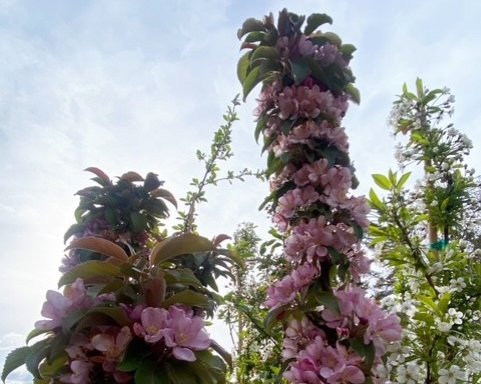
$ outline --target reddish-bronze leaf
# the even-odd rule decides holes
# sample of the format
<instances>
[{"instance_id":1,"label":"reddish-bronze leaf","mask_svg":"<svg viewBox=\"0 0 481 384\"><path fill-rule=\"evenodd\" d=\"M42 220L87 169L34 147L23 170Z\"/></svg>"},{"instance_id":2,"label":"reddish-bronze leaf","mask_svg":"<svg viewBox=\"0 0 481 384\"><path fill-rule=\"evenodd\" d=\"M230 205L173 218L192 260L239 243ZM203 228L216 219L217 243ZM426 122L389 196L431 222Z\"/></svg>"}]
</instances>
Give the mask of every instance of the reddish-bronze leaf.
<instances>
[{"instance_id":1,"label":"reddish-bronze leaf","mask_svg":"<svg viewBox=\"0 0 481 384\"><path fill-rule=\"evenodd\" d=\"M121 247L114 243L108 240L98 237L89 236L91 237L85 237L74 240L65 250L74 249L84 249L92 251L108 256L124 261L128 261L128 255Z\"/></svg>"}]
</instances>

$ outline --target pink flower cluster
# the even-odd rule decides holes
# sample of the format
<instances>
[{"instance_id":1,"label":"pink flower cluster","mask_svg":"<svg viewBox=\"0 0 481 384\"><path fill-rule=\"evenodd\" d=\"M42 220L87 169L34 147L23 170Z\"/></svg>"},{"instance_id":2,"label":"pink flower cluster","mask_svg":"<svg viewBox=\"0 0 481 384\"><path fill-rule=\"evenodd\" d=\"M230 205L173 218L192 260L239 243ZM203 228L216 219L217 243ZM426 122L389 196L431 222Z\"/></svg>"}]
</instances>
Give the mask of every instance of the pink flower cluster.
<instances>
[{"instance_id":1,"label":"pink flower cluster","mask_svg":"<svg viewBox=\"0 0 481 384\"><path fill-rule=\"evenodd\" d=\"M269 308L287 307L298 313L300 308L306 308L306 299L311 291L321 289L329 305L321 300L318 306L308 310L302 320L290 319L285 334L283 357L290 362L284 377L294 383L310 384L321 383L364 383L368 377L374 379L373 369L383 363L381 358L386 352L386 345L401 338L401 329L398 317L383 312L376 302L366 297L364 291L354 286L369 269L369 262L360 245L363 230L369 225L367 218L369 207L365 197L355 197L350 194L354 178L348 155L348 138L340 123L347 110L349 97L344 91L336 95L314 77L309 76L299 85L283 86L281 80L266 86L261 94L257 115L267 124L263 131L270 155L279 159L285 164L271 180L271 189L279 195L274 202L273 220L280 231L286 234L284 253L290 265L289 274L269 288L266 304ZM321 67L336 63L342 67L348 65L339 55L339 50L334 44L315 45L305 36L293 39L284 36L279 39L277 46L281 58L295 61L299 56L313 58ZM353 340L361 340L365 350L375 350L374 362L367 361L367 355L352 347Z\"/></svg>"},{"instance_id":2,"label":"pink flower cluster","mask_svg":"<svg viewBox=\"0 0 481 384\"><path fill-rule=\"evenodd\" d=\"M205 350L210 347L211 341L204 327L205 326L203 318L199 316L194 316L193 311L179 306L174 305L167 310L160 308L146 307L141 314L141 322L134 324L133 328L136 335L144 338L147 343L157 343L163 341L167 347L172 348L172 353L177 359L191 362L197 360L193 350Z\"/></svg>"},{"instance_id":3,"label":"pink flower cluster","mask_svg":"<svg viewBox=\"0 0 481 384\"><path fill-rule=\"evenodd\" d=\"M126 350L132 340L137 337L146 342L145 349L146 353L159 353L163 356L172 356L178 360L191 362L196 361L195 351L207 350L211 345L211 340L205 328L205 323L202 317L194 314L193 310L180 305L172 305L167 309L138 305L134 307L120 303L117 307L114 295L100 295L95 298L89 296L82 280L78 278L74 283L66 287L63 294L51 290L47 292L47 301L43 304L42 315L49 319L37 321L35 325L38 330L59 332L67 317L72 314L85 314L98 308L104 308L107 301L111 302L107 308L116 307L124 312L127 318L131 318L131 324L122 327L98 324L73 333L65 350L69 358L70 373L64 374L59 378L62 383L83 384L91 383L93 373L98 372L100 367L105 377L111 377L118 383L131 383L133 379L131 374L117 370L117 366L122 360Z\"/></svg>"}]
</instances>

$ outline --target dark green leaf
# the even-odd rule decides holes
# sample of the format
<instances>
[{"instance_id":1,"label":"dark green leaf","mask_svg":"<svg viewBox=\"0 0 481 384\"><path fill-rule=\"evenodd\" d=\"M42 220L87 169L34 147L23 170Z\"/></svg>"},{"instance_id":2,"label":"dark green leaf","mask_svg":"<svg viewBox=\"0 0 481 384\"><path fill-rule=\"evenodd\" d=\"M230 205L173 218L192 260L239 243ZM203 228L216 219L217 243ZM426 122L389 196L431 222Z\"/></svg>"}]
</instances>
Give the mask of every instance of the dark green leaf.
<instances>
[{"instance_id":1,"label":"dark green leaf","mask_svg":"<svg viewBox=\"0 0 481 384\"><path fill-rule=\"evenodd\" d=\"M305 26L304 33L305 35L309 35L313 32L320 26L326 23L332 24L332 18L326 14L315 13L310 15L307 19L306 28Z\"/></svg>"},{"instance_id":2,"label":"dark green leaf","mask_svg":"<svg viewBox=\"0 0 481 384\"><path fill-rule=\"evenodd\" d=\"M291 64L292 74L296 85L298 85L302 83L311 73L311 71L309 65L306 61L301 59Z\"/></svg>"},{"instance_id":3,"label":"dark green leaf","mask_svg":"<svg viewBox=\"0 0 481 384\"><path fill-rule=\"evenodd\" d=\"M248 95L252 90L262 79L260 75L260 68L258 67L254 67L249 73L243 84L243 101L246 101L246 99Z\"/></svg>"},{"instance_id":4,"label":"dark green leaf","mask_svg":"<svg viewBox=\"0 0 481 384\"><path fill-rule=\"evenodd\" d=\"M117 370L124 372L130 372L136 370L141 363L151 352L146 346L143 340L137 339L139 338L134 338L129 344L122 360L117 366Z\"/></svg>"},{"instance_id":5,"label":"dark green leaf","mask_svg":"<svg viewBox=\"0 0 481 384\"><path fill-rule=\"evenodd\" d=\"M135 372L134 379L135 383L144 384L171 384L169 380L167 372L165 366L157 364L154 362L149 360L145 360L140 364Z\"/></svg>"},{"instance_id":6,"label":"dark green leaf","mask_svg":"<svg viewBox=\"0 0 481 384\"><path fill-rule=\"evenodd\" d=\"M30 351L30 347L26 346L15 349L7 355L4 364L1 378L4 383L6 379L11 372L25 364L26 357L27 357Z\"/></svg>"},{"instance_id":7,"label":"dark green leaf","mask_svg":"<svg viewBox=\"0 0 481 384\"><path fill-rule=\"evenodd\" d=\"M247 52L243 55L242 55L238 62L237 67L237 75L239 80L241 84L244 84L249 72L250 62L250 57L252 53L253 52Z\"/></svg>"},{"instance_id":8,"label":"dark green leaf","mask_svg":"<svg viewBox=\"0 0 481 384\"><path fill-rule=\"evenodd\" d=\"M265 30L265 27L263 22L254 18L249 18L243 23L242 27L238 30L237 35L240 40L245 34L246 34L250 32L257 31L261 31Z\"/></svg>"},{"instance_id":9,"label":"dark green leaf","mask_svg":"<svg viewBox=\"0 0 481 384\"><path fill-rule=\"evenodd\" d=\"M350 97L353 102L357 104L360 104L360 93L358 89L351 83L349 83L346 87L345 91Z\"/></svg>"},{"instance_id":10,"label":"dark green leaf","mask_svg":"<svg viewBox=\"0 0 481 384\"><path fill-rule=\"evenodd\" d=\"M163 308L168 308L172 305L177 304L183 304L189 306L195 306L205 308L209 308L209 300L207 296L201 293L196 292L188 289L177 293L170 297L165 300L162 304Z\"/></svg>"}]
</instances>

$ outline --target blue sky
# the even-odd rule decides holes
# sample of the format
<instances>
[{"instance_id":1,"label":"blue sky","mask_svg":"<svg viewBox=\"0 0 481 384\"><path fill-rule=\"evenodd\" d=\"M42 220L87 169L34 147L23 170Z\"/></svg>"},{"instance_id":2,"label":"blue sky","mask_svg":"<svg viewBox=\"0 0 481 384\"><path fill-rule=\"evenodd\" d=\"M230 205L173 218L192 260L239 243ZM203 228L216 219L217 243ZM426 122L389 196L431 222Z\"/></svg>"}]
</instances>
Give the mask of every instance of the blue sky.
<instances>
[{"instance_id":1,"label":"blue sky","mask_svg":"<svg viewBox=\"0 0 481 384\"><path fill-rule=\"evenodd\" d=\"M469 163L480 171L481 116L480 27L481 2L464 0L386 1L364 0L298 1L148 0L126 1L0 0L0 176L0 239L2 246L0 277L0 304L3 309L0 321L0 360L38 320L46 289L55 288L58 277L57 268L63 253L62 234L73 221L73 210L77 203L74 193L90 183L88 175L81 170L89 166L97 166L113 177L129 170L158 173L177 197L184 196L191 178L200 174L201 169L195 158L195 149L207 149L227 103L240 89L234 72L240 49L235 33L246 17L260 17L271 11L275 14L284 7L298 13L326 12L334 18L334 25L328 28L358 47L352 65L362 97L362 105L352 107L345 122L351 143L351 154L359 173L361 194L370 188L370 174L384 172L396 166L393 157L394 142L386 122L391 103L405 81L412 84L419 75L430 88L448 86L456 95L455 125L472 139L475 147ZM256 210L268 188L253 179L241 184L221 186L208 191L209 203L199 209L200 232L209 237L219 233L232 233L241 221L256 221L263 232L268 224L267 218ZM253 111L255 104L253 95L240 110L241 121L234 127L233 148L236 155L228 166L232 169L261 168L264 163L253 137Z\"/></svg>"}]
</instances>

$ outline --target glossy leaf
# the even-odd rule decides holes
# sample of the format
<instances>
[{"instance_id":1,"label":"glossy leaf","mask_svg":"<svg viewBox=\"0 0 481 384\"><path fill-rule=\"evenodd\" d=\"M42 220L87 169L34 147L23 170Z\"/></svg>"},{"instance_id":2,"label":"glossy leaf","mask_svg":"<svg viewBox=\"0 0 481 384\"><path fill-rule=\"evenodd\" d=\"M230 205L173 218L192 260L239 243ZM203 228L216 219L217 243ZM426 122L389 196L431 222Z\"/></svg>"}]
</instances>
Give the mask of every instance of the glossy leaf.
<instances>
[{"instance_id":1,"label":"glossy leaf","mask_svg":"<svg viewBox=\"0 0 481 384\"><path fill-rule=\"evenodd\" d=\"M154 248L150 256L150 261L151 265L158 265L175 257L185 254L190 254L200 252L214 251L216 249L213 243L208 239L192 233L187 233L174 237L170 237L159 243Z\"/></svg>"},{"instance_id":2,"label":"glossy leaf","mask_svg":"<svg viewBox=\"0 0 481 384\"><path fill-rule=\"evenodd\" d=\"M128 257L127 253L118 245L108 240L98 237L90 236L76 239L69 244L66 248L66 250L75 249L84 249L99 253L108 256L115 258L122 261L127 261Z\"/></svg>"},{"instance_id":3,"label":"glossy leaf","mask_svg":"<svg viewBox=\"0 0 481 384\"><path fill-rule=\"evenodd\" d=\"M136 172L132 171L130 171L124 174L119 178L130 183L135 182L143 182L144 180L144 179L141 175Z\"/></svg>"},{"instance_id":4,"label":"glossy leaf","mask_svg":"<svg viewBox=\"0 0 481 384\"><path fill-rule=\"evenodd\" d=\"M245 102L248 95L252 90L262 79L260 75L260 69L259 67L255 67L250 71L243 84L243 99Z\"/></svg>"},{"instance_id":5,"label":"glossy leaf","mask_svg":"<svg viewBox=\"0 0 481 384\"><path fill-rule=\"evenodd\" d=\"M188 289L175 294L167 299L162 303L162 307L168 308L172 305L177 304L181 304L189 306L195 306L203 308L209 308L209 301L207 297L203 294Z\"/></svg>"},{"instance_id":6,"label":"glossy leaf","mask_svg":"<svg viewBox=\"0 0 481 384\"><path fill-rule=\"evenodd\" d=\"M175 198L172 193L165 189L159 188L156 189L150 192L150 195L153 197L159 197L164 199L168 201L176 207L174 208L178 208L176 199Z\"/></svg>"},{"instance_id":7,"label":"glossy leaf","mask_svg":"<svg viewBox=\"0 0 481 384\"><path fill-rule=\"evenodd\" d=\"M389 179L385 176L381 174L373 174L372 176L376 184L381 188L388 191L392 189L392 184Z\"/></svg>"},{"instance_id":8,"label":"glossy leaf","mask_svg":"<svg viewBox=\"0 0 481 384\"><path fill-rule=\"evenodd\" d=\"M409 179L411 175L411 172L406 172L408 173L403 174L399 180L397 184L397 188L400 189L402 189L405 185L406 183Z\"/></svg>"},{"instance_id":9,"label":"glossy leaf","mask_svg":"<svg viewBox=\"0 0 481 384\"><path fill-rule=\"evenodd\" d=\"M80 264L76 266L71 270L65 273L60 279L58 285L60 287L69 284L73 283L78 277L85 281L93 279L98 278L103 281L109 281L109 278L119 278L123 277L120 267L104 261L92 260Z\"/></svg>"},{"instance_id":10,"label":"glossy leaf","mask_svg":"<svg viewBox=\"0 0 481 384\"><path fill-rule=\"evenodd\" d=\"M89 167L84 170L85 171L90 172L94 174L105 183L102 185L110 185L111 183L111 181L109 177L103 171L98 168L94 167Z\"/></svg>"}]
</instances>

